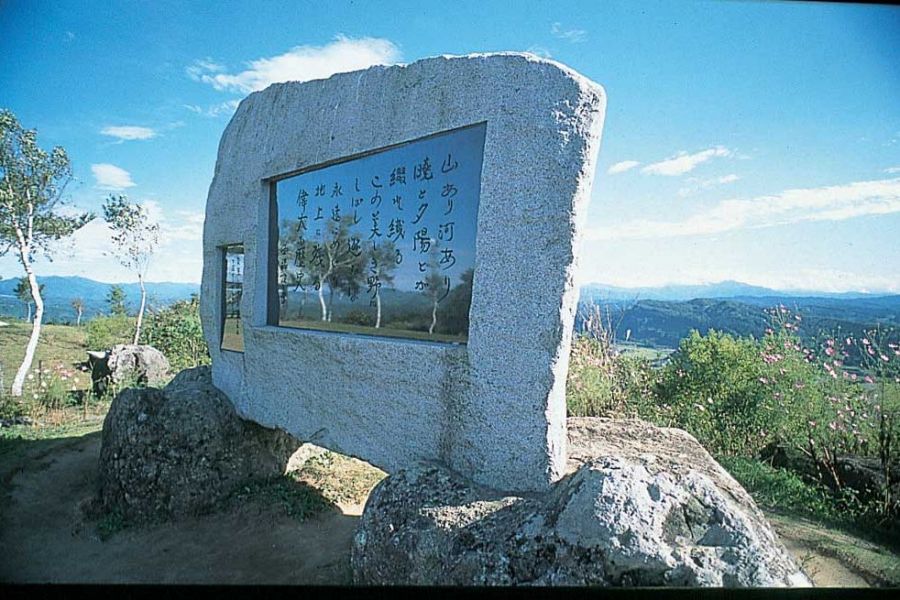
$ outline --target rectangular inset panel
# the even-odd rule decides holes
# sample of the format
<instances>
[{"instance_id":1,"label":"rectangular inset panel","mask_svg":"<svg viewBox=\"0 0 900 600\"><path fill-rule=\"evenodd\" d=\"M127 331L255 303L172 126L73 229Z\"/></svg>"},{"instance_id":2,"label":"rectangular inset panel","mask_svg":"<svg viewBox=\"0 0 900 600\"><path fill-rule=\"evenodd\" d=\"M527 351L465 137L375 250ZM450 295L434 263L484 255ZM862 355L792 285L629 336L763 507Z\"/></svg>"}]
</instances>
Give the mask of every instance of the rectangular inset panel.
<instances>
[{"instance_id":1,"label":"rectangular inset panel","mask_svg":"<svg viewBox=\"0 0 900 600\"><path fill-rule=\"evenodd\" d=\"M486 127L483 123L414 140L322 166L276 181L277 254L278 270L277 280L278 324L283 326L454 343L467 342L482 162Z\"/></svg>"},{"instance_id":2,"label":"rectangular inset panel","mask_svg":"<svg viewBox=\"0 0 900 600\"><path fill-rule=\"evenodd\" d=\"M241 301L243 290L244 268L244 249L242 244L223 246L224 259L223 296L223 313L221 349L240 352L244 352L244 346L241 313Z\"/></svg>"}]
</instances>

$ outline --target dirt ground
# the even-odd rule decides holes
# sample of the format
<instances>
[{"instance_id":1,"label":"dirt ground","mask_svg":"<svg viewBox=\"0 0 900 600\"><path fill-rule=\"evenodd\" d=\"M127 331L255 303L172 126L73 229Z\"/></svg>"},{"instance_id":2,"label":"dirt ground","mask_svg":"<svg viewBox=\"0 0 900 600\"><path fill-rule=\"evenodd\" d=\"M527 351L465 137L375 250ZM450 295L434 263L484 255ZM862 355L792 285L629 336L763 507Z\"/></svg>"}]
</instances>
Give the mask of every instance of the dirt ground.
<instances>
[{"instance_id":1,"label":"dirt ground","mask_svg":"<svg viewBox=\"0 0 900 600\"><path fill-rule=\"evenodd\" d=\"M300 522L272 506L255 502L231 507L223 511L178 522L141 529L123 529L102 542L95 525L80 518L79 503L93 494L100 447L100 432L77 437L33 443L15 464L0 465L0 484L8 497L0 500L0 581L74 583L351 584L349 561L350 545L363 504L334 503L334 508ZM818 586L866 587L868 583L852 566L818 550L807 526L780 519L775 524L786 545Z\"/></svg>"}]
</instances>

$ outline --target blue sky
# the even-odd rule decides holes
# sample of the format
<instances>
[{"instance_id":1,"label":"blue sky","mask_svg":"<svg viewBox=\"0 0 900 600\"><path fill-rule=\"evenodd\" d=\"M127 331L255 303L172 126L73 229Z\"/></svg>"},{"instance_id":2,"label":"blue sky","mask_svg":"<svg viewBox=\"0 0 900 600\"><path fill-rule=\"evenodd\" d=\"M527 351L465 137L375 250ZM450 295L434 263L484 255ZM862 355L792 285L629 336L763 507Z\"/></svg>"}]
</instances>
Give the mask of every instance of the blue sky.
<instances>
[{"instance_id":1,"label":"blue sky","mask_svg":"<svg viewBox=\"0 0 900 600\"><path fill-rule=\"evenodd\" d=\"M69 193L75 206L96 211L108 193L123 193L146 204L162 226L162 243L148 274L151 280L199 281L203 209L221 134L241 97L274 81L315 79L377 63L406 63L432 55L495 51L529 51L563 62L606 87L608 107L583 250L581 280L631 286L735 279L784 289L900 291L900 7L786 2L378 2L120 2L9 0L0 4L0 106L12 109L44 147L63 145L71 155L76 179ZM107 256L108 233L99 221L89 225L38 270L39 274L78 274L109 282L134 279ZM19 270L12 256L0 257L0 276L18 276Z\"/></svg>"}]
</instances>

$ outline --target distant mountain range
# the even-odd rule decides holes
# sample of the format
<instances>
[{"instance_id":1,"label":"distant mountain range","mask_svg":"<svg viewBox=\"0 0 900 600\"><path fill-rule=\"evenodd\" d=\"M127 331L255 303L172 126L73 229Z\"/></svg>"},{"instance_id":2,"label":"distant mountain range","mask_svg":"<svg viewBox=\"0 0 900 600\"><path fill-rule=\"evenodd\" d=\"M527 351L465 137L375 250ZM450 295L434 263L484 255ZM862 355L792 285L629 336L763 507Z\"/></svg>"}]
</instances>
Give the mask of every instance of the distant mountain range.
<instances>
[{"instance_id":1,"label":"distant mountain range","mask_svg":"<svg viewBox=\"0 0 900 600\"><path fill-rule=\"evenodd\" d=\"M87 320L95 316L108 313L109 309L106 298L112 284L104 283L77 276L51 276L38 278L39 283L44 284L45 322L52 323L75 323L76 314L71 304L73 298L81 298L85 304L83 320ZM165 307L178 300L189 298L194 293L199 293L199 284L162 282L148 282L146 286L148 297L148 305L152 307ZM21 318L26 317L26 307L15 295L18 278L0 280L0 315ZM137 311L140 301L140 286L136 283L120 284L126 294L126 307L131 311Z\"/></svg>"},{"instance_id":2,"label":"distant mountain range","mask_svg":"<svg viewBox=\"0 0 900 600\"><path fill-rule=\"evenodd\" d=\"M779 290L751 285L735 281L724 281L715 283L692 285L670 285L658 287L646 287L626 288L596 283L583 286L581 293L583 299L591 298L596 301L621 301L650 300L683 301L704 298L788 298L805 297L828 298L869 298L885 294L873 294L861 292L848 292L836 293L807 290Z\"/></svg>"},{"instance_id":3,"label":"distant mountain range","mask_svg":"<svg viewBox=\"0 0 900 600\"><path fill-rule=\"evenodd\" d=\"M882 295L859 293L787 292L730 281L706 285L678 285L659 287L627 288L593 284L582 287L579 314L583 314L588 301L607 307L617 328L618 338L656 346L673 347L694 328L704 333L712 328L738 335L761 336L768 324L764 309L782 304L803 316L801 335L813 336L824 330L851 333L879 324L900 329L900 295ZM80 277L45 277L38 280L45 285L46 323L73 323L76 314L71 305L72 298L81 297L85 303L85 320L108 312L107 295L111 285ZM149 306L160 308L199 292L199 284L155 282L147 284ZM15 296L16 279L0 279L0 316L24 318L26 308ZM129 310L136 312L140 297L138 283L123 284ZM579 318L575 328L582 326Z\"/></svg>"},{"instance_id":4,"label":"distant mountain range","mask_svg":"<svg viewBox=\"0 0 900 600\"><path fill-rule=\"evenodd\" d=\"M801 317L799 334L806 339L811 339L823 332L856 336L875 326L900 329L900 295L882 295L861 293L785 292L733 282L723 282L704 286L673 286L629 289L593 284L582 288L580 310L576 328L582 328L582 318L591 303L600 305L616 330L617 338L654 346L673 347L693 329L705 333L712 329L736 335L761 337L770 323L764 309L782 305Z\"/></svg>"}]
</instances>

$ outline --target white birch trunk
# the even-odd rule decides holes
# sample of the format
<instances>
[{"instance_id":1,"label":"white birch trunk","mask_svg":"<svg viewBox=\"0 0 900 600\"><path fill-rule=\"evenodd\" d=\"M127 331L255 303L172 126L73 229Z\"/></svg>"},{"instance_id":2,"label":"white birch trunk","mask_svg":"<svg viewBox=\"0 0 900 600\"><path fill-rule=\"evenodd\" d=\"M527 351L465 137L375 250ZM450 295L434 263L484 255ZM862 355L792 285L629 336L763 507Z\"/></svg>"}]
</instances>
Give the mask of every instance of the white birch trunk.
<instances>
[{"instance_id":1,"label":"white birch trunk","mask_svg":"<svg viewBox=\"0 0 900 600\"><path fill-rule=\"evenodd\" d=\"M44 306L35 275L31 267L26 248L20 246L20 255L25 268L35 306L35 314L30 337L26 349L23 361L17 372L12 385L11 394L15 397L21 397L25 378L32 365L40 334Z\"/></svg>"},{"instance_id":2,"label":"white birch trunk","mask_svg":"<svg viewBox=\"0 0 900 600\"><path fill-rule=\"evenodd\" d=\"M380 293L380 289L376 288L376 319L375 328L380 328L381 323L382 311Z\"/></svg>"},{"instance_id":3,"label":"white birch trunk","mask_svg":"<svg viewBox=\"0 0 900 600\"><path fill-rule=\"evenodd\" d=\"M436 313L438 305L438 301L436 300L433 302L432 319L429 329L429 335L433 334L433 331L436 324Z\"/></svg>"},{"instance_id":4,"label":"white birch trunk","mask_svg":"<svg viewBox=\"0 0 900 600\"><path fill-rule=\"evenodd\" d=\"M320 304L322 317L321 318L322 321L327 321L327 309L326 304L324 298L324 278L320 277L319 280L318 292L318 296Z\"/></svg>"},{"instance_id":5,"label":"white birch trunk","mask_svg":"<svg viewBox=\"0 0 900 600\"><path fill-rule=\"evenodd\" d=\"M141 300L140 307L138 312L133 343L136 346L139 342L141 329L144 311L145 311L146 297L146 292L142 274L138 274L139 281L141 292Z\"/></svg>"}]
</instances>

